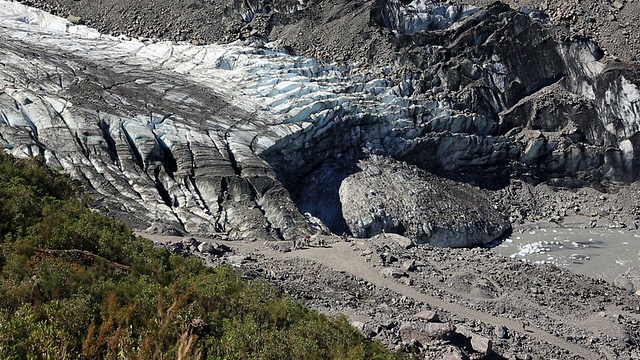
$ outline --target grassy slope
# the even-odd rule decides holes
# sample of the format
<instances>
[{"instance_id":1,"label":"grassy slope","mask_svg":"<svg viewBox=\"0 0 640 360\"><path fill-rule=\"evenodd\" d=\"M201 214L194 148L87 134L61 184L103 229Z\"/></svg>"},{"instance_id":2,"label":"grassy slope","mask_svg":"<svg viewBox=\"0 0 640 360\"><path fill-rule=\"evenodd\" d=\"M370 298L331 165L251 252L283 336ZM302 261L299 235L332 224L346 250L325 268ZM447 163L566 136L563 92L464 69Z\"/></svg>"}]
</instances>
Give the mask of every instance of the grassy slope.
<instances>
[{"instance_id":1,"label":"grassy slope","mask_svg":"<svg viewBox=\"0 0 640 360\"><path fill-rule=\"evenodd\" d=\"M206 268L196 259L182 257L154 248L150 242L134 236L127 227L86 208L79 197L79 186L64 176L55 174L36 160L16 160L0 152L0 359L75 359L79 358L176 359L200 358L249 359L352 359L393 358L397 356L385 352L380 344L367 341L343 318L330 319L280 295L275 288L261 281L243 281L238 273L226 267L214 269Z\"/></svg>"}]
</instances>

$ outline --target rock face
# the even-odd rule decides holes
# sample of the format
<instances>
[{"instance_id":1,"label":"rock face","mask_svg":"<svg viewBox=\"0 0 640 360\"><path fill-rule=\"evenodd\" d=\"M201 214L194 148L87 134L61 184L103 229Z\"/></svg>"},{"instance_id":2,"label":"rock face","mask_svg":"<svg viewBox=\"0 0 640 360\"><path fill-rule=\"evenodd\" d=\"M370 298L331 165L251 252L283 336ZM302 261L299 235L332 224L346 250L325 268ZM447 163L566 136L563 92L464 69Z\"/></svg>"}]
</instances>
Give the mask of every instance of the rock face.
<instances>
[{"instance_id":1,"label":"rock face","mask_svg":"<svg viewBox=\"0 0 640 360\"><path fill-rule=\"evenodd\" d=\"M47 163L88 182L98 200L97 207L138 227L165 232L211 233L228 231L232 237L295 239L328 228L332 231L371 235L383 229L398 232L440 245L465 246L490 242L508 228L499 215L471 187L459 186L408 166L397 165L404 176L384 169L385 189L396 183L399 191L376 202L354 184L364 182L357 163L378 156L405 162L440 176L497 189L513 178L570 186L633 181L639 177L640 78L637 67L609 60L596 44L584 38L565 38L551 26L545 14L530 10L516 11L500 3L483 8L421 0L409 1L385 0L365 3L345 1L220 1L179 3L184 13L167 28L168 38L198 42L242 39L234 44L197 46L193 44L117 38L8 2L2 2L3 36L0 75L0 144L15 156L43 156ZM123 11L124 17L103 17L102 8L131 6L112 0L86 7L67 1L33 3L97 26L134 35L155 35L129 25L148 21L145 11ZM222 21L183 22L193 7L207 9ZM407 196L417 183L439 194L439 202L427 201L428 195ZM156 4L163 14L177 4L163 0ZM210 28L211 38L195 36ZM328 63L317 59L352 61ZM489 215L481 222L475 214ZM400 205L416 210L412 215ZM382 185L369 183L367 189Z\"/></svg>"},{"instance_id":2,"label":"rock face","mask_svg":"<svg viewBox=\"0 0 640 360\"><path fill-rule=\"evenodd\" d=\"M340 198L347 223L352 233L360 237L370 237L383 231L387 232L400 233L419 242L442 247L456 247L487 244L511 229L507 219L496 211L477 189L429 174L415 167L394 161L386 161L380 158L373 158L359 163L360 170L344 180L340 188Z\"/></svg>"}]
</instances>

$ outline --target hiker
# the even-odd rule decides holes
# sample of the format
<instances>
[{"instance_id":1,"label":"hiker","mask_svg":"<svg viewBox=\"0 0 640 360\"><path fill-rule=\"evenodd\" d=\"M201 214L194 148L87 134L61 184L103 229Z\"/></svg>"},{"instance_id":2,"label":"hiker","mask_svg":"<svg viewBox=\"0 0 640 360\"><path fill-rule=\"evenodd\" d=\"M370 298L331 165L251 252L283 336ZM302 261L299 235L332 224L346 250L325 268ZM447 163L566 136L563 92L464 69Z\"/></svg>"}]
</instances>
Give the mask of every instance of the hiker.
<instances>
[{"instance_id":1,"label":"hiker","mask_svg":"<svg viewBox=\"0 0 640 360\"><path fill-rule=\"evenodd\" d=\"M343 241L347 242L349 241L348 236L349 235L345 232L343 232L342 237Z\"/></svg>"}]
</instances>

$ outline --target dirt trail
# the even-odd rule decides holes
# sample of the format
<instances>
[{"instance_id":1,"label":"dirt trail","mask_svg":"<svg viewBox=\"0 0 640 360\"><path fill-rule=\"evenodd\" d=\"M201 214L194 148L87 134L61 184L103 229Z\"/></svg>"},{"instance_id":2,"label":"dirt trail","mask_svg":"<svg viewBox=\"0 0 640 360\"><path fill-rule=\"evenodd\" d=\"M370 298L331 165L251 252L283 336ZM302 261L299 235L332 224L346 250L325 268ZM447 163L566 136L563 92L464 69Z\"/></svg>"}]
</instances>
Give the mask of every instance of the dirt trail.
<instances>
[{"instance_id":1,"label":"dirt trail","mask_svg":"<svg viewBox=\"0 0 640 360\"><path fill-rule=\"evenodd\" d=\"M464 317L477 320L494 325L502 325L513 331L524 333L529 336L533 336L544 342L555 345L572 353L588 359L602 358L602 355L580 346L569 342L533 326L528 326L524 332L520 321L511 319L492 316L454 303L450 303L418 291L410 286L404 285L392 279L382 277L378 271L370 265L346 243L336 243L328 247L320 248L314 247L287 253L279 253L269 250L261 249L264 254L276 258L286 258L299 257L314 261L339 271L344 271L378 286L387 288L403 295L428 304L435 308L439 308Z\"/></svg>"}]
</instances>

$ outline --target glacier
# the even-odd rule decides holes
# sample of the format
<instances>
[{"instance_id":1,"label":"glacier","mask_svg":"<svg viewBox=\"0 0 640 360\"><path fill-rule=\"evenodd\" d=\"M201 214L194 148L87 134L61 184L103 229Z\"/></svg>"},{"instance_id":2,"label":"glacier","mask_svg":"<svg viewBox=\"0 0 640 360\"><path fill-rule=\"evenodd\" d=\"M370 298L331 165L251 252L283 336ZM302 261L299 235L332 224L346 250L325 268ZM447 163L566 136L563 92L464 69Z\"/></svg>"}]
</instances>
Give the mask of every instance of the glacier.
<instances>
[{"instance_id":1,"label":"glacier","mask_svg":"<svg viewBox=\"0 0 640 360\"><path fill-rule=\"evenodd\" d=\"M322 231L317 217L336 233L370 234L371 229L400 231L429 242L429 234L464 228L456 237L455 247L490 242L508 229L505 218L488 204L462 201L465 197L476 199L474 187L464 187L465 194L451 195L451 184L429 177L427 181L446 197L393 197L416 203L410 207L438 207L435 218L412 221L399 205L387 208L382 219L377 214L390 203L368 204L369 199L352 196L359 188L353 184L360 171L383 158L406 162L413 166L402 171L416 172L413 167L462 176L486 171L489 176L508 178L511 164L541 168L553 178L628 180L628 168L636 165L634 129L600 144L595 140L614 131L609 113L623 109L626 129L632 129L638 121L636 80L599 81L608 70L591 42L547 43L534 36L527 56L540 51L550 59L540 69L533 69L518 56L508 56L513 49L492 43L503 28L478 36L480 26L492 27L503 16L513 16L513 31L537 22L525 14L494 8L486 11L464 6L437 8L430 2L416 0L407 5L391 1L383 19L387 26L404 35L422 36L432 30L457 34L449 45L432 45L435 53L448 51L461 58L469 49L465 42L495 48L489 57L479 51L468 61L419 72L386 67L376 72L357 63L330 63L277 51L279 44L252 40L206 45L110 36L15 2L0 1L0 33L3 53L0 57L0 142L6 151L18 157L42 156L47 164L85 182L95 199L95 207L136 227L154 232L203 234L228 232L232 238L290 239ZM556 87L578 99L575 106L582 106L583 100L606 99L587 111L600 121L586 123L567 120L568 108L552 125L536 119L546 104L539 99ZM439 222L448 208L443 199L461 205L456 211L478 215ZM421 181L405 183L390 174L403 194Z\"/></svg>"}]
</instances>

